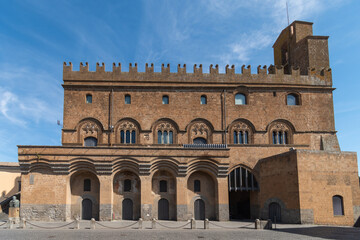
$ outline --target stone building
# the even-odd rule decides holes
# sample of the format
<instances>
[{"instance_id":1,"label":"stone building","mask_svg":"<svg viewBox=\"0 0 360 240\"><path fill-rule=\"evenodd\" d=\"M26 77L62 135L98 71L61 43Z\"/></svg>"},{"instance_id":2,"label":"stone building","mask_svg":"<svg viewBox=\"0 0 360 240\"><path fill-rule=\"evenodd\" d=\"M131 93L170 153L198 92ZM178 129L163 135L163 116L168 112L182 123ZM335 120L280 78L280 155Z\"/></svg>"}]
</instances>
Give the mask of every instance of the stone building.
<instances>
[{"instance_id":1,"label":"stone building","mask_svg":"<svg viewBox=\"0 0 360 240\"><path fill-rule=\"evenodd\" d=\"M273 47L275 66L257 68L257 73L252 73L250 66L241 66L241 74L235 73L235 66L226 66L225 73L219 73L218 65L210 65L209 73L203 73L202 65L195 65L191 74L187 72L186 65L178 66L177 72L170 72L170 66L162 64L161 72L154 72L154 65L146 64L145 72L138 72L138 66L130 64L128 72L122 72L120 64L114 64L111 72L105 71L105 64L97 64L96 71L89 71L89 65L81 63L79 71L73 71L71 63L63 65L64 110L62 136L62 146L19 146L18 150L22 181L21 210L22 217L41 220L68 220L76 216L86 219L94 218L99 220L151 218L175 220L200 219L220 220L256 218L266 219L270 218L279 222L353 225L360 216L360 193L356 153L340 151L334 123L332 74L329 66L328 37L312 35L312 23L295 21L281 32Z\"/></svg>"}]
</instances>

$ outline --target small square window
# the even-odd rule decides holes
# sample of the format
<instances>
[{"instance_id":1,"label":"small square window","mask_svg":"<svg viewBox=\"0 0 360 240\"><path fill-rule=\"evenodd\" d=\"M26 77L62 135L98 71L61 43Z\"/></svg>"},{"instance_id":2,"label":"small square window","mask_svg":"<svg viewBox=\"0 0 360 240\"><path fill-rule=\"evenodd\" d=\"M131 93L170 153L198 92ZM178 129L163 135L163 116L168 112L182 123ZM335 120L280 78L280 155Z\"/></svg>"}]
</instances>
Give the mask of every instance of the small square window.
<instances>
[{"instance_id":1,"label":"small square window","mask_svg":"<svg viewBox=\"0 0 360 240\"><path fill-rule=\"evenodd\" d=\"M91 94L87 94L86 97L86 103L90 103L91 105L92 101L92 95Z\"/></svg>"},{"instance_id":2,"label":"small square window","mask_svg":"<svg viewBox=\"0 0 360 240\"><path fill-rule=\"evenodd\" d=\"M163 180L161 180L160 183L160 192L167 192L167 181Z\"/></svg>"}]
</instances>

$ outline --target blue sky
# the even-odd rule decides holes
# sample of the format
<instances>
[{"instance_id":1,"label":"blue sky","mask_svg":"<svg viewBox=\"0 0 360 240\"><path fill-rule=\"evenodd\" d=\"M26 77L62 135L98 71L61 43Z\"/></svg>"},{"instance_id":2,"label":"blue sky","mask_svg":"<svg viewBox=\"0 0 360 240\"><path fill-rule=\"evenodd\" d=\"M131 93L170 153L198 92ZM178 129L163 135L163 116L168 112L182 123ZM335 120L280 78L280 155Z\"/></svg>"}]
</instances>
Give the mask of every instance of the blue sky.
<instances>
[{"instance_id":1,"label":"blue sky","mask_svg":"<svg viewBox=\"0 0 360 240\"><path fill-rule=\"evenodd\" d=\"M280 32L287 25L286 10L286 0L272 1L268 0L186 1L171 0L117 1L39 1L34 0L10 1L0 0L0 161L17 161L17 145L61 145L61 127L56 124L57 119L62 120L63 107L62 68L63 61L74 63L74 70L78 70L80 62L89 62L91 70L95 70L96 62L104 62L109 72L113 62L121 62L123 70L127 71L129 63L138 63L140 71L144 71L146 62L155 64L155 71L160 71L161 63L170 63L172 71L176 71L177 63L186 64L190 72L193 64L202 64L206 73L210 64L218 64L222 73L226 64L235 64L237 73L243 64L251 64L255 70L257 65L269 65L273 63L272 45ZM359 91L360 85L358 68L360 52L360 1L314 0L288 0L290 21L299 20L314 22L314 34L329 36L330 65L333 70L334 98L336 128L342 151L360 151L359 135L360 103Z\"/></svg>"}]
</instances>

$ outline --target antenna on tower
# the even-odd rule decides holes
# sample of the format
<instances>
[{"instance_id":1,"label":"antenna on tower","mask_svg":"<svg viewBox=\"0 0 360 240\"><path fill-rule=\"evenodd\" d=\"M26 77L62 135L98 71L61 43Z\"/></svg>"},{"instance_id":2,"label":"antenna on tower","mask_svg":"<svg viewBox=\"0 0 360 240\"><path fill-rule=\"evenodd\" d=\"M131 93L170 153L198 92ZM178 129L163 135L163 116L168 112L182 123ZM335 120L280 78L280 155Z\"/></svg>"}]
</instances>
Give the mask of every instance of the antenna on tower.
<instances>
[{"instance_id":1,"label":"antenna on tower","mask_svg":"<svg viewBox=\"0 0 360 240\"><path fill-rule=\"evenodd\" d=\"M289 18L288 7L288 3L286 0L286 9L287 15L288 27L289 25Z\"/></svg>"}]
</instances>

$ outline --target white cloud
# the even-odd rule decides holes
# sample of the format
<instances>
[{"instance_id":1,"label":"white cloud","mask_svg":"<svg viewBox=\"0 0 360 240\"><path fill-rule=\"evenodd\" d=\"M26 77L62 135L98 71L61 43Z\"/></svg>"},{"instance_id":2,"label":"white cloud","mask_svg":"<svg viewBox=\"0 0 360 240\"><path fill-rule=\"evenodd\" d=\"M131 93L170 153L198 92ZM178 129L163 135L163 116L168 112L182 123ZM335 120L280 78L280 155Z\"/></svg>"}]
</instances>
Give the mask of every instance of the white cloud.
<instances>
[{"instance_id":1,"label":"white cloud","mask_svg":"<svg viewBox=\"0 0 360 240\"><path fill-rule=\"evenodd\" d=\"M335 0L330 3L324 0L266 0L260 1L256 0L244 2L234 1L222 1L212 0L209 2L204 2L209 10L225 18L230 18L233 14L245 13L251 16L260 16L266 19L264 24L252 30L247 34L236 35L232 36L231 42L228 46L227 51L220 56L220 59L225 63L248 62L254 50L260 50L269 47L275 40L280 31L287 26L286 2L288 2L289 16L290 23L295 20L305 20L329 8L335 7L342 3L341 1Z\"/></svg>"},{"instance_id":2,"label":"white cloud","mask_svg":"<svg viewBox=\"0 0 360 240\"><path fill-rule=\"evenodd\" d=\"M10 91L0 88L0 112L2 115L4 117L12 123L17 125L24 126L28 124L33 122L38 123L41 121L56 122L57 112L53 110L49 104L42 100L36 98L25 96L20 97L14 93Z\"/></svg>"}]
</instances>

